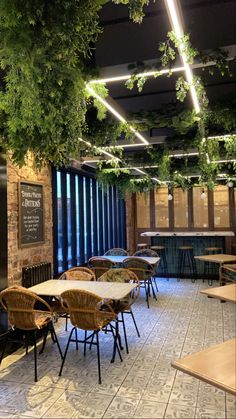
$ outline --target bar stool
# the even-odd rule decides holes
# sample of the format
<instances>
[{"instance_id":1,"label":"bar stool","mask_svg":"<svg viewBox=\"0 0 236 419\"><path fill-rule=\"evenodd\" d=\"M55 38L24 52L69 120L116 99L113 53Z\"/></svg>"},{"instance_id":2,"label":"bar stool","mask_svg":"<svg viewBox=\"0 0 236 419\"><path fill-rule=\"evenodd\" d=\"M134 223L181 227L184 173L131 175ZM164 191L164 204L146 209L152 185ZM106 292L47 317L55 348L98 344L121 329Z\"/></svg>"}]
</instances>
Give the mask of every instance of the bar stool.
<instances>
[{"instance_id":1,"label":"bar stool","mask_svg":"<svg viewBox=\"0 0 236 419\"><path fill-rule=\"evenodd\" d=\"M213 276L214 271L214 267L215 267L213 263L209 262L205 262L204 267L204 276L210 276L211 273ZM211 246L213 247L206 247L205 250L205 254L213 254L222 253L222 248L220 247L215 247ZM213 280L208 278L208 284L212 286ZM206 279L203 279L203 283L205 280Z\"/></svg>"},{"instance_id":2,"label":"bar stool","mask_svg":"<svg viewBox=\"0 0 236 419\"><path fill-rule=\"evenodd\" d=\"M185 246L179 246L177 250L178 250L178 276L177 280L179 283L180 279L181 273L183 273L185 268L189 268L191 275L192 273L193 278L190 280L194 283L196 279L196 263L194 258L193 247L194 246L187 245Z\"/></svg>"},{"instance_id":3,"label":"bar stool","mask_svg":"<svg viewBox=\"0 0 236 419\"><path fill-rule=\"evenodd\" d=\"M168 273L167 260L166 254L166 250L165 246L159 245L153 245L155 246L151 246L151 249L157 252L160 257L160 265L158 265L162 268L163 272L166 276L167 280L169 280L169 277L167 277Z\"/></svg>"},{"instance_id":4,"label":"bar stool","mask_svg":"<svg viewBox=\"0 0 236 419\"><path fill-rule=\"evenodd\" d=\"M137 246L138 251L139 250L144 249L146 249L150 246L146 243L138 243Z\"/></svg>"}]
</instances>

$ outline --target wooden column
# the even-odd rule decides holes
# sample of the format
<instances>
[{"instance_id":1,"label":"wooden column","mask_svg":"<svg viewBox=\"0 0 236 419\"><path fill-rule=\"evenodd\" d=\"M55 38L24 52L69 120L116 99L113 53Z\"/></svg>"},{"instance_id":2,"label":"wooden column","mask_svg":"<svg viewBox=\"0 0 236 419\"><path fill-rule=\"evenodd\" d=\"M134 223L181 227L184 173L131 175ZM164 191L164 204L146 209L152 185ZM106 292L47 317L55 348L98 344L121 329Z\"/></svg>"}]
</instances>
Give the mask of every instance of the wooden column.
<instances>
[{"instance_id":1,"label":"wooden column","mask_svg":"<svg viewBox=\"0 0 236 419\"><path fill-rule=\"evenodd\" d=\"M126 205L126 219L127 249L129 253L129 254L133 254L135 252L136 248L136 203L135 194L127 194L125 199Z\"/></svg>"}]
</instances>

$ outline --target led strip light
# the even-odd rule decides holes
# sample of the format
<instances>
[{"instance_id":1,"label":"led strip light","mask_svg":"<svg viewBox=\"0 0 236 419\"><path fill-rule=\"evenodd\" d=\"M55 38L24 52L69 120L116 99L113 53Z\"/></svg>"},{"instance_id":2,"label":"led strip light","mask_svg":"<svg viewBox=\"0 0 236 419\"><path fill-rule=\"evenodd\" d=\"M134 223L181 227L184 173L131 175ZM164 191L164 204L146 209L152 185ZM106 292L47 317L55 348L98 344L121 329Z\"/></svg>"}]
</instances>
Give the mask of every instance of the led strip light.
<instances>
[{"instance_id":1,"label":"led strip light","mask_svg":"<svg viewBox=\"0 0 236 419\"><path fill-rule=\"evenodd\" d=\"M180 43L179 49L180 55L181 58L184 66L186 78L190 86L190 91L192 98L193 103L196 113L200 113L200 107L198 99L196 90L193 84L193 74L189 64L188 65L188 60L185 52L184 51L184 44ZM174 31L177 38L181 41L182 37L183 37L184 33L177 10L176 1L174 0L165 0L165 2L169 15L172 28Z\"/></svg>"}]
</instances>

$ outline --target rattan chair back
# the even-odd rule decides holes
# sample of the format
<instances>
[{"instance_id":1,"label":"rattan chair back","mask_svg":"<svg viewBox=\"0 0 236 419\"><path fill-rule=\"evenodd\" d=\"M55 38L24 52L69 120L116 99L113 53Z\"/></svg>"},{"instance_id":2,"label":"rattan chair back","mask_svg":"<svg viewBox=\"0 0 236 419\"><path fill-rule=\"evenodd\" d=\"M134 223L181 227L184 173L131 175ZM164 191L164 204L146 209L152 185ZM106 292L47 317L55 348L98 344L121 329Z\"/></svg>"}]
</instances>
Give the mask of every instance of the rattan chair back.
<instances>
[{"instance_id":1,"label":"rattan chair back","mask_svg":"<svg viewBox=\"0 0 236 419\"><path fill-rule=\"evenodd\" d=\"M111 248L113 249L109 249L104 255L105 256L128 256L128 252L125 250L121 248Z\"/></svg>"},{"instance_id":2,"label":"rattan chair back","mask_svg":"<svg viewBox=\"0 0 236 419\"><path fill-rule=\"evenodd\" d=\"M108 282L132 283L136 283L137 285L128 296L121 300L122 306L123 309L127 310L135 301L138 298L140 290L140 283L136 273L128 269L122 268L118 268L116 269L111 269L102 275L99 279L99 281Z\"/></svg>"},{"instance_id":3,"label":"rattan chair back","mask_svg":"<svg viewBox=\"0 0 236 419\"><path fill-rule=\"evenodd\" d=\"M104 300L100 297L92 293L82 290L74 289L66 291L61 294L62 304L67 310L70 315L70 319L73 326L77 327L84 330L97 330L102 329L106 325L112 320L116 318L116 315L111 305L110 304L111 300Z\"/></svg>"},{"instance_id":4,"label":"rattan chair back","mask_svg":"<svg viewBox=\"0 0 236 419\"><path fill-rule=\"evenodd\" d=\"M93 257L91 258L90 258L88 263L90 268L94 271L96 278L96 280L98 280L102 274L103 274L114 267L115 265L113 262L105 258L101 257Z\"/></svg>"},{"instance_id":5,"label":"rattan chair back","mask_svg":"<svg viewBox=\"0 0 236 419\"><path fill-rule=\"evenodd\" d=\"M124 268L130 270L135 273L139 280L140 281L144 281L149 279L156 274L155 273L153 266L146 261L140 257L129 257L124 260L123 263Z\"/></svg>"},{"instance_id":6,"label":"rattan chair back","mask_svg":"<svg viewBox=\"0 0 236 419\"><path fill-rule=\"evenodd\" d=\"M158 257L157 251L156 253L154 250L150 249L142 249L137 251L133 254L133 256L146 257Z\"/></svg>"},{"instance_id":7,"label":"rattan chair back","mask_svg":"<svg viewBox=\"0 0 236 419\"><path fill-rule=\"evenodd\" d=\"M7 288L0 293L0 302L5 310L8 312L8 316L9 322L12 327L17 328L24 330L34 330L40 328L40 326L44 326L46 319L52 319L52 311L50 307L44 300L39 297L34 293L27 290L26 288L17 286ZM34 309L36 302L43 304L47 311L37 310Z\"/></svg>"},{"instance_id":8,"label":"rattan chair back","mask_svg":"<svg viewBox=\"0 0 236 419\"><path fill-rule=\"evenodd\" d=\"M95 273L90 269L86 267L75 267L66 271L61 275L59 279L68 280L73 280L90 281L94 281L96 280Z\"/></svg>"}]
</instances>

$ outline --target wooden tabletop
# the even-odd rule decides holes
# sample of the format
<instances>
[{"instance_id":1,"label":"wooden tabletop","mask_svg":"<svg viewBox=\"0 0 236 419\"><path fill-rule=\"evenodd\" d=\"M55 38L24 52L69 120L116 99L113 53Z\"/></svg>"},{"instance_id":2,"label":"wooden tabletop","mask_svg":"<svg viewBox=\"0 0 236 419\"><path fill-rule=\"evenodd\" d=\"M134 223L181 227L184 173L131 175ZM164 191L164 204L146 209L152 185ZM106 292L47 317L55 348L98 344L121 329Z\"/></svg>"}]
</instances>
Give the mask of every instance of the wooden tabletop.
<instances>
[{"instance_id":1,"label":"wooden tabletop","mask_svg":"<svg viewBox=\"0 0 236 419\"><path fill-rule=\"evenodd\" d=\"M27 289L39 295L46 296L59 296L65 291L72 289L76 289L88 291L97 295L103 298L109 298L115 300L119 300L127 296L138 285L130 283L106 282L87 281L59 280L54 280L52 279L31 287Z\"/></svg>"},{"instance_id":2,"label":"wooden tabletop","mask_svg":"<svg viewBox=\"0 0 236 419\"><path fill-rule=\"evenodd\" d=\"M195 259L201 260L207 262L212 262L220 264L232 262L236 262L236 255L220 254L211 254L207 255L194 256Z\"/></svg>"},{"instance_id":3,"label":"wooden tabletop","mask_svg":"<svg viewBox=\"0 0 236 419\"><path fill-rule=\"evenodd\" d=\"M203 351L190 355L171 363L173 367L181 371L197 378L231 394L236 395L236 339L232 339L220 344L210 347Z\"/></svg>"},{"instance_id":4,"label":"wooden tabletop","mask_svg":"<svg viewBox=\"0 0 236 419\"><path fill-rule=\"evenodd\" d=\"M219 286L221 287L208 288L200 291L200 293L212 297L222 300L228 301L236 303L236 284L229 284L231 285Z\"/></svg>"},{"instance_id":5,"label":"wooden tabletop","mask_svg":"<svg viewBox=\"0 0 236 419\"><path fill-rule=\"evenodd\" d=\"M102 256L102 258L105 258L110 260L115 263L124 263L122 262L126 259L135 257L136 258L140 258L144 260L148 263L152 265L156 265L160 259L160 257L155 257L137 256Z\"/></svg>"}]
</instances>

